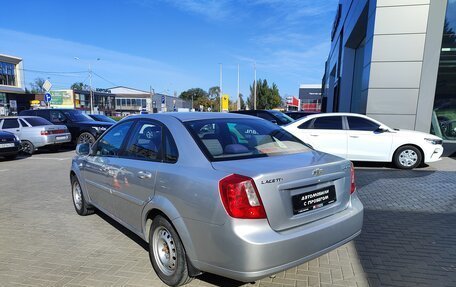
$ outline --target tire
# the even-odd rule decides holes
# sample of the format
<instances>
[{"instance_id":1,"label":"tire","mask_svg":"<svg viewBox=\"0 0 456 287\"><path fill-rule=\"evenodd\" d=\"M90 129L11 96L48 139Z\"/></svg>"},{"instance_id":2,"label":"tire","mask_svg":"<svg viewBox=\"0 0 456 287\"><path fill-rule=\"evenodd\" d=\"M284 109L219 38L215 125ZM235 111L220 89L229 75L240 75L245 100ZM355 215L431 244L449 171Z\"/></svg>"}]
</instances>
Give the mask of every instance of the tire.
<instances>
[{"instance_id":1,"label":"tire","mask_svg":"<svg viewBox=\"0 0 456 287\"><path fill-rule=\"evenodd\" d=\"M412 169L418 166L422 163L423 156L421 151L417 148L415 146L407 145L401 147L397 149L393 157L393 162L396 167L402 169Z\"/></svg>"},{"instance_id":2,"label":"tire","mask_svg":"<svg viewBox=\"0 0 456 287\"><path fill-rule=\"evenodd\" d=\"M186 258L186 253L182 243L177 233L172 225L163 216L157 215L154 219L150 228L149 237L149 255L153 268L160 279L166 284L170 286L180 286L189 283L193 278L189 276L188 268Z\"/></svg>"},{"instance_id":3,"label":"tire","mask_svg":"<svg viewBox=\"0 0 456 287\"><path fill-rule=\"evenodd\" d=\"M22 152L23 152L28 155L32 155L35 151L35 146L30 141L24 140L22 141L21 142L22 148Z\"/></svg>"},{"instance_id":4,"label":"tire","mask_svg":"<svg viewBox=\"0 0 456 287\"><path fill-rule=\"evenodd\" d=\"M91 214L94 212L93 207L88 204L85 199L79 182L75 176L71 176L71 187L73 204L76 211L79 215L84 216Z\"/></svg>"},{"instance_id":5,"label":"tire","mask_svg":"<svg viewBox=\"0 0 456 287\"><path fill-rule=\"evenodd\" d=\"M86 143L92 144L94 143L96 139L95 138L91 133L88 132L84 132L79 135L77 140L77 144Z\"/></svg>"}]
</instances>

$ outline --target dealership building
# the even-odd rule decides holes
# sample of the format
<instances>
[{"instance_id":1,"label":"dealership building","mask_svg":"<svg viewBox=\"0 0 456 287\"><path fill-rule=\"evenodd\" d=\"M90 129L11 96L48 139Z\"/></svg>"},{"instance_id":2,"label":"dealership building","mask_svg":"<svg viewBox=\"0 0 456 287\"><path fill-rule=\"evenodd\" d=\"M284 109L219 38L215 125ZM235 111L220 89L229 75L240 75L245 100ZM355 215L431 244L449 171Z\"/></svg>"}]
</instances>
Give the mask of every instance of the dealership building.
<instances>
[{"instance_id":1,"label":"dealership building","mask_svg":"<svg viewBox=\"0 0 456 287\"><path fill-rule=\"evenodd\" d=\"M341 0L338 5L331 35L331 49L327 60L322 84L323 110L366 114L392 127L433 133L443 138L447 156L456 152L456 0Z\"/></svg>"}]
</instances>

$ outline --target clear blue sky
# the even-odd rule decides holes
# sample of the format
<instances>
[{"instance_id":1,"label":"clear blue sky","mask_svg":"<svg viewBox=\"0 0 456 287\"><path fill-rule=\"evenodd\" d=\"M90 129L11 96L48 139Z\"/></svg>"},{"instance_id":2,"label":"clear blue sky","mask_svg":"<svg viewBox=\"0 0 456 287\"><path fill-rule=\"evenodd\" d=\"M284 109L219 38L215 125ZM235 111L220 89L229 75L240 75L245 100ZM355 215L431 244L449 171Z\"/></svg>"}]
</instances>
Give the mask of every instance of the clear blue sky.
<instances>
[{"instance_id":1,"label":"clear blue sky","mask_svg":"<svg viewBox=\"0 0 456 287\"><path fill-rule=\"evenodd\" d=\"M73 74L33 72L25 71L27 85L36 77L50 78L55 89L67 88L75 81L88 81L86 72L90 63L95 73L104 78L93 77L93 86L101 88L120 85L149 90L150 84L156 92L179 93L189 88L198 87L205 89L219 84L219 63L223 63L223 90L231 96L236 94L238 63L241 71L241 93L247 96L254 77L253 62L257 67L257 78L264 78L277 84L282 96L297 95L300 84L321 83L325 61L329 52L331 28L338 0L264 0L238 1L179 0L57 1L44 0L36 1L3 1L0 25L0 53L23 57L24 69L55 72L82 72Z\"/></svg>"}]
</instances>

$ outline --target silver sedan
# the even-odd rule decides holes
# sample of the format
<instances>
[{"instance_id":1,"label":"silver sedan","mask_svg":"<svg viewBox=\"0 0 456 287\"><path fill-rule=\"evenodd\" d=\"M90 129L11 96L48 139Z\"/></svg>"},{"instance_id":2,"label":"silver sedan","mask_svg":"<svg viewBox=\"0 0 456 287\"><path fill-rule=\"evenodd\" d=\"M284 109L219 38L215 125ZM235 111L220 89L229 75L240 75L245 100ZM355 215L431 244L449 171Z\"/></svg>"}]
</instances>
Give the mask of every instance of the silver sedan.
<instances>
[{"instance_id":1,"label":"silver sedan","mask_svg":"<svg viewBox=\"0 0 456 287\"><path fill-rule=\"evenodd\" d=\"M61 144L71 142L71 135L66 126L64 125L55 125L43 118L34 116L19 116L17 117L12 117L0 118L0 129L14 133L21 141L22 147L22 151L30 155L34 153L39 147L50 146L54 148Z\"/></svg>"},{"instance_id":2,"label":"silver sedan","mask_svg":"<svg viewBox=\"0 0 456 287\"><path fill-rule=\"evenodd\" d=\"M86 144L78 145L70 174L74 206L78 214L87 215L98 209L113 218L148 242L150 258L153 268L163 282L171 286L183 285L202 272L208 272L246 282L250 282L296 266L330 251L348 242L360 234L363 221L363 206L356 193L353 167L350 162L341 158L316 151L278 126L262 119L245 115L217 113L169 113L128 117L112 127L90 147Z\"/></svg>"}]
</instances>

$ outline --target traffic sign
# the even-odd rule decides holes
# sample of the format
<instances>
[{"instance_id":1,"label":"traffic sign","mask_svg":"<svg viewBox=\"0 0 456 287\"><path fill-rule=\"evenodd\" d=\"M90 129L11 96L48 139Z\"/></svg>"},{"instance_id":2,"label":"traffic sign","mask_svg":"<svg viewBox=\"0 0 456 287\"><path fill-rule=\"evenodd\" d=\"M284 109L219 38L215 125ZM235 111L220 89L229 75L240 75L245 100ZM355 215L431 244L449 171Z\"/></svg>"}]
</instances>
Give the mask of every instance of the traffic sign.
<instances>
[{"instance_id":1,"label":"traffic sign","mask_svg":"<svg viewBox=\"0 0 456 287\"><path fill-rule=\"evenodd\" d=\"M49 80L47 80L43 83L42 88L47 92L51 89L52 85Z\"/></svg>"},{"instance_id":2,"label":"traffic sign","mask_svg":"<svg viewBox=\"0 0 456 287\"><path fill-rule=\"evenodd\" d=\"M44 101L47 103L51 102L52 98L51 94L49 93L45 93L44 97Z\"/></svg>"},{"instance_id":3,"label":"traffic sign","mask_svg":"<svg viewBox=\"0 0 456 287\"><path fill-rule=\"evenodd\" d=\"M166 99L165 95L162 95L161 98L161 103L164 104L166 103Z\"/></svg>"}]
</instances>

